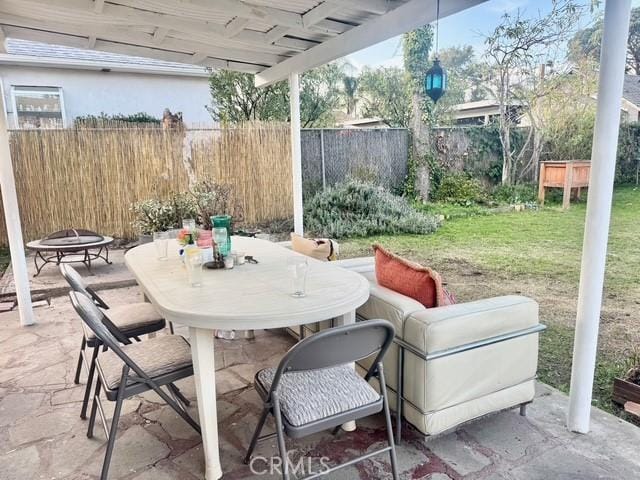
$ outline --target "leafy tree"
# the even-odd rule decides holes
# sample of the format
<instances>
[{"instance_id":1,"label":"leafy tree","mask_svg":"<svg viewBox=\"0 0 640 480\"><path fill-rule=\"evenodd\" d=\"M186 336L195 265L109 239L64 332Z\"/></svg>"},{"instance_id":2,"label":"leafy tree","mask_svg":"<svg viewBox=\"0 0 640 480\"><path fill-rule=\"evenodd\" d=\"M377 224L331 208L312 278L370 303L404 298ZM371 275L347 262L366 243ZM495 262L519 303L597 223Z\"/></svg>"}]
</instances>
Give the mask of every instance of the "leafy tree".
<instances>
[{"instance_id":1,"label":"leafy tree","mask_svg":"<svg viewBox=\"0 0 640 480\"><path fill-rule=\"evenodd\" d=\"M569 35L581 7L572 0L552 0L551 10L545 15L540 14L532 18L524 18L520 9L512 14L508 13L504 14L500 23L485 39L486 51L484 58L487 71L492 75L492 93L499 105L498 123L503 154L502 184L513 184L528 171L537 166L542 140L536 125L537 119L536 114L537 104L554 86L544 75L538 75L539 64L544 60L551 62L554 55L559 55ZM520 147L512 144L512 130L517 124L517 116L513 112L515 104L525 105L524 110L528 116L530 124L525 142ZM533 155L526 156L529 151L533 151Z\"/></svg>"},{"instance_id":2,"label":"leafy tree","mask_svg":"<svg viewBox=\"0 0 640 480\"><path fill-rule=\"evenodd\" d=\"M212 73L210 77L210 87L213 103L209 110L214 120L229 123L257 120L268 121L289 121L289 88L286 81L262 88L255 87L253 75L237 72L219 70ZM340 84L342 76L339 64L332 63L309 71L302 75L300 99L301 103L301 123L303 127L333 125L333 111L338 107L340 99Z\"/></svg>"},{"instance_id":3,"label":"leafy tree","mask_svg":"<svg viewBox=\"0 0 640 480\"><path fill-rule=\"evenodd\" d=\"M345 97L346 109L347 115L351 115L355 112L356 104L356 93L358 89L358 84L359 80L356 76L348 75L343 76L343 93Z\"/></svg>"},{"instance_id":4,"label":"leafy tree","mask_svg":"<svg viewBox=\"0 0 640 480\"><path fill-rule=\"evenodd\" d=\"M591 26L576 32L569 43L569 58L575 62L584 57L597 61L600 59L600 47L602 39L603 23L602 15L597 17ZM640 7L632 8L627 48L627 71L640 76Z\"/></svg>"},{"instance_id":5,"label":"leafy tree","mask_svg":"<svg viewBox=\"0 0 640 480\"><path fill-rule=\"evenodd\" d=\"M300 94L301 110L301 122L302 128L333 126L335 123L335 111L340 105L342 93L341 90L343 75L340 64L334 62L309 71L303 74L301 80L301 90Z\"/></svg>"},{"instance_id":6,"label":"leafy tree","mask_svg":"<svg viewBox=\"0 0 640 480\"><path fill-rule=\"evenodd\" d=\"M409 185L417 192L419 197L424 201L428 200L430 187L429 164L423 160L430 156L429 124L433 123L433 103L426 100L423 82L426 71L430 68L431 64L429 57L433 41L433 30L430 24L403 34L403 51L404 67L408 77L408 88L411 93L411 105L410 126L412 133L412 156L410 168L411 176L415 176L415 185Z\"/></svg>"},{"instance_id":7,"label":"leafy tree","mask_svg":"<svg viewBox=\"0 0 640 480\"><path fill-rule=\"evenodd\" d=\"M286 120L289 114L288 103L288 86L285 81L263 88L256 88L253 75L225 70L217 70L212 73L209 80L211 93L214 105L209 110L214 120L229 123L236 123L255 120Z\"/></svg>"},{"instance_id":8,"label":"leafy tree","mask_svg":"<svg viewBox=\"0 0 640 480\"><path fill-rule=\"evenodd\" d=\"M596 103L593 98L597 90L597 63L587 60L583 60L567 73L559 74L550 78L549 82L553 84L548 93L538 104L538 127L544 140L544 149L543 154L547 159L554 160L589 159L591 155L591 151L596 109Z\"/></svg>"},{"instance_id":9,"label":"leafy tree","mask_svg":"<svg viewBox=\"0 0 640 480\"><path fill-rule=\"evenodd\" d=\"M382 67L374 69L368 68L363 70L359 79L359 88L362 113L366 117L378 117L383 119L385 123L391 127L408 127L411 119L411 92L407 76L403 69L391 67L387 68Z\"/></svg>"},{"instance_id":10,"label":"leafy tree","mask_svg":"<svg viewBox=\"0 0 640 480\"><path fill-rule=\"evenodd\" d=\"M473 47L469 45L449 47L440 51L439 57L443 66L447 71L448 75L448 84L447 93L443 100L447 97L451 99L448 103L462 103L468 101L477 101L486 98L487 93L483 83L484 78L482 65L476 59Z\"/></svg>"}]
</instances>

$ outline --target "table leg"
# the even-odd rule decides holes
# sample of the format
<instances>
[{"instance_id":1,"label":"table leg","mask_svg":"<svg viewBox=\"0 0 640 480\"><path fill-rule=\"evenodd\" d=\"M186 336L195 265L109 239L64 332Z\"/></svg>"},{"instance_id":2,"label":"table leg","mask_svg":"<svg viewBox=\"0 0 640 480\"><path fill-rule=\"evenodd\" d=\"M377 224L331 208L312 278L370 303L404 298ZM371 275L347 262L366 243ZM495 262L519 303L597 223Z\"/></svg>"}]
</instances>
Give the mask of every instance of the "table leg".
<instances>
[{"instance_id":1,"label":"table leg","mask_svg":"<svg viewBox=\"0 0 640 480\"><path fill-rule=\"evenodd\" d=\"M190 327L189 330L194 370L194 375L200 424L202 432L203 449L206 467L205 480L219 480L222 476L219 452L216 398L214 340L213 330Z\"/></svg>"},{"instance_id":2,"label":"table leg","mask_svg":"<svg viewBox=\"0 0 640 480\"><path fill-rule=\"evenodd\" d=\"M336 318L336 326L340 326L345 325L354 324L356 320L356 311L352 311ZM351 421L343 424L342 429L348 432L355 431L356 429L356 421ZM355 370L355 362L353 366Z\"/></svg>"}]
</instances>

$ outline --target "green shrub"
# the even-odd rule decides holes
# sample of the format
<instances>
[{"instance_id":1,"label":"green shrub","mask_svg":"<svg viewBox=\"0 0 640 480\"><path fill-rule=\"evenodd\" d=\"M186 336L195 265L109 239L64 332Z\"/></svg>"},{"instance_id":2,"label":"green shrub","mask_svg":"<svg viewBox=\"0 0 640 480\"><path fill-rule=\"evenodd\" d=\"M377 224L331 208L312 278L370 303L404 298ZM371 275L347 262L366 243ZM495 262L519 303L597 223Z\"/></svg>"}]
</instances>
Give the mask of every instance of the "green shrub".
<instances>
[{"instance_id":1,"label":"green shrub","mask_svg":"<svg viewBox=\"0 0 640 480\"><path fill-rule=\"evenodd\" d=\"M175 227L176 218L174 208L172 202L155 199L148 199L134 203L131 207L131 210L134 214L135 218L133 224L141 234L147 235L156 232L165 231Z\"/></svg>"},{"instance_id":2,"label":"green shrub","mask_svg":"<svg viewBox=\"0 0 640 480\"><path fill-rule=\"evenodd\" d=\"M402 233L425 234L434 232L437 228L438 224L434 216L419 212L412 208L405 198L396 196L380 187L353 180L351 180L314 194L305 204L305 218L306 228L315 235L335 238L360 237L383 234L398 234Z\"/></svg>"},{"instance_id":3,"label":"green shrub","mask_svg":"<svg viewBox=\"0 0 640 480\"><path fill-rule=\"evenodd\" d=\"M532 184L520 184L518 185L498 185L493 191L492 196L494 200L500 203L518 204L519 203L533 203L537 201L537 196L536 185Z\"/></svg>"},{"instance_id":4,"label":"green shrub","mask_svg":"<svg viewBox=\"0 0 640 480\"><path fill-rule=\"evenodd\" d=\"M465 173L449 173L442 178L439 187L434 191L433 198L435 201L451 203L462 205L469 205L486 202L487 195L483 184L478 180Z\"/></svg>"}]
</instances>

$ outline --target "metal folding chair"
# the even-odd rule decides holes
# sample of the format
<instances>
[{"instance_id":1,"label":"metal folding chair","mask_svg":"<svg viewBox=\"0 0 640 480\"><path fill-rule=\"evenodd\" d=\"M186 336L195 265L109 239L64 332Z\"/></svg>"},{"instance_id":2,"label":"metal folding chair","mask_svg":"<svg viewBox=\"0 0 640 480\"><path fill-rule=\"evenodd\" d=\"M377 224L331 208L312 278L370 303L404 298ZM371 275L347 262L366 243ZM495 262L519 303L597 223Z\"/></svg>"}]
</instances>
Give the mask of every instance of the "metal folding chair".
<instances>
[{"instance_id":1,"label":"metal folding chair","mask_svg":"<svg viewBox=\"0 0 640 480\"><path fill-rule=\"evenodd\" d=\"M99 413L108 442L100 478L106 480L113 451L123 402L127 398L151 390L155 392L189 424L200 434L200 426L188 413L176 396L176 389L173 382L193 375L190 347L186 339L178 335L170 335L153 338L143 342L120 345L121 342L131 342L126 338L118 338L118 332L111 332L112 323L89 297L79 292L69 293L72 306L108 351L96 359L97 380L88 427L87 437L92 438L97 413ZM116 402L110 427L108 426L100 398L102 389L108 400ZM169 393L162 390L162 386L167 387Z\"/></svg>"},{"instance_id":2,"label":"metal folding chair","mask_svg":"<svg viewBox=\"0 0 640 480\"><path fill-rule=\"evenodd\" d=\"M382 453L389 452L393 478L398 479L397 465L394 441L383 369L382 360L394 337L394 329L391 323L385 320L373 320L366 322L329 329L305 338L289 350L277 367L259 371L255 377L256 390L264 401L263 410L245 458L245 463L249 463L257 441L276 436L283 469L283 480L290 479L287 451L285 444L285 434L292 438L300 438L331 428L336 435L342 424L384 411L389 445L318 473L307 476L305 480L316 478ZM358 375L350 364L376 354L375 360L364 378ZM275 417L276 433L261 437L260 435L269 414ZM379 394L368 382L374 376L379 384Z\"/></svg>"},{"instance_id":3,"label":"metal folding chair","mask_svg":"<svg viewBox=\"0 0 640 480\"><path fill-rule=\"evenodd\" d=\"M132 338L140 342L140 336L156 332L165 328L166 322L155 310L151 304L143 302L129 304L110 308L98 294L90 287L86 285L77 270L67 264L60 264L61 273L73 291L82 293L92 299L96 306L109 311L107 315L113 327L120 331L125 338ZM88 376L81 411L80 417L85 420L95 371L95 362L100 350L101 342L91 331L86 329L83 323L83 335L74 378L74 383L79 385L81 371L83 364L88 373ZM90 358L87 354L88 347L93 348Z\"/></svg>"}]
</instances>

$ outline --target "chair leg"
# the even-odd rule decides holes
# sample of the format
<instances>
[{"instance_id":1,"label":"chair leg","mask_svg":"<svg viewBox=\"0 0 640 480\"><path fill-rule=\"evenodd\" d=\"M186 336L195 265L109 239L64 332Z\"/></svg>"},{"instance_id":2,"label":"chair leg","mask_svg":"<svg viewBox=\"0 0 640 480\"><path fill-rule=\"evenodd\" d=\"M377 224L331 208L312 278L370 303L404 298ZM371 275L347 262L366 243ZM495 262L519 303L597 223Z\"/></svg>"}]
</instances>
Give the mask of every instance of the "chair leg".
<instances>
[{"instance_id":1,"label":"chair leg","mask_svg":"<svg viewBox=\"0 0 640 480\"><path fill-rule=\"evenodd\" d=\"M520 416L526 417L527 407L527 403L524 403L520 405L519 412Z\"/></svg>"},{"instance_id":2,"label":"chair leg","mask_svg":"<svg viewBox=\"0 0 640 480\"><path fill-rule=\"evenodd\" d=\"M168 387L182 404L186 407L189 407L191 403L181 392L179 388L174 384L170 383Z\"/></svg>"},{"instance_id":3,"label":"chair leg","mask_svg":"<svg viewBox=\"0 0 640 480\"><path fill-rule=\"evenodd\" d=\"M83 359L83 354L86 347L86 339L84 335L83 334L82 339L81 346L78 358L77 366L75 374L74 381L75 385L80 383L80 376L82 367Z\"/></svg>"},{"instance_id":4,"label":"chair leg","mask_svg":"<svg viewBox=\"0 0 640 480\"><path fill-rule=\"evenodd\" d=\"M108 472L112 456L116 438L119 419L124 398L124 391L126 383L126 376L125 380L121 381L121 385L119 389L116 401L111 425L109 433L107 447L101 473L100 480L108 480Z\"/></svg>"},{"instance_id":5,"label":"chair leg","mask_svg":"<svg viewBox=\"0 0 640 480\"><path fill-rule=\"evenodd\" d=\"M96 365L96 361L99 351L99 346L96 345L93 350L85 391L80 416L81 419L86 419L86 414L90 398L92 387L93 380L95 373Z\"/></svg>"},{"instance_id":6,"label":"chair leg","mask_svg":"<svg viewBox=\"0 0 640 480\"><path fill-rule=\"evenodd\" d=\"M386 385L384 376L382 362L378 366L380 388L383 398L383 404L386 423L389 446L391 447L390 452L390 457L392 472L392 478L395 480L399 480L398 471L397 460L394 441L393 430L390 413L386 388Z\"/></svg>"},{"instance_id":7,"label":"chair leg","mask_svg":"<svg viewBox=\"0 0 640 480\"><path fill-rule=\"evenodd\" d=\"M398 345L398 354L397 377L397 388L396 421L396 444L400 445L402 434L402 414L404 387L404 380L403 376L404 372L404 348Z\"/></svg>"},{"instance_id":8,"label":"chair leg","mask_svg":"<svg viewBox=\"0 0 640 480\"><path fill-rule=\"evenodd\" d=\"M279 451L282 463L282 474L283 480L289 480L288 456L287 454L284 435L284 430L281 413L277 397L274 393L273 398L273 408L276 426L276 431Z\"/></svg>"},{"instance_id":9,"label":"chair leg","mask_svg":"<svg viewBox=\"0 0 640 480\"><path fill-rule=\"evenodd\" d=\"M101 378L97 378L96 385L92 407L89 419L87 434L87 438L93 438L93 433L97 411L97 407L98 399L102 385L100 379Z\"/></svg>"},{"instance_id":10,"label":"chair leg","mask_svg":"<svg viewBox=\"0 0 640 480\"><path fill-rule=\"evenodd\" d=\"M265 406L262 413L257 425L253 436L244 459L245 464L250 464L252 454L256 446L261 432L263 428L270 410L269 407Z\"/></svg>"},{"instance_id":11,"label":"chair leg","mask_svg":"<svg viewBox=\"0 0 640 480\"><path fill-rule=\"evenodd\" d=\"M169 326L170 334L173 335L175 334L174 329L173 323L170 320L169 322Z\"/></svg>"},{"instance_id":12,"label":"chair leg","mask_svg":"<svg viewBox=\"0 0 640 480\"><path fill-rule=\"evenodd\" d=\"M201 429L197 422L177 403L165 392L160 388L153 388L154 391L179 415L198 433L201 434Z\"/></svg>"}]
</instances>

